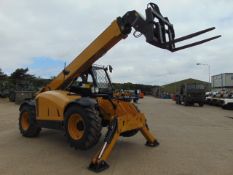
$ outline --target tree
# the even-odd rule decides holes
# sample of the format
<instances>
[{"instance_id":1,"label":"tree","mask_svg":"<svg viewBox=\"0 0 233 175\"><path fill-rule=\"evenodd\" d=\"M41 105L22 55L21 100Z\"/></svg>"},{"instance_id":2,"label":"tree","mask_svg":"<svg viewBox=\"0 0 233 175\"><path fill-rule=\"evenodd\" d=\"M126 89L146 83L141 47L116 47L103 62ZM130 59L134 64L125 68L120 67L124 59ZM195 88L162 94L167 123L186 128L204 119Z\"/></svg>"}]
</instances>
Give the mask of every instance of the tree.
<instances>
[{"instance_id":1,"label":"tree","mask_svg":"<svg viewBox=\"0 0 233 175\"><path fill-rule=\"evenodd\" d=\"M3 80L7 78L7 75L3 72L1 68L0 69L0 80Z\"/></svg>"},{"instance_id":2,"label":"tree","mask_svg":"<svg viewBox=\"0 0 233 175\"><path fill-rule=\"evenodd\" d=\"M34 75L28 74L29 69L27 68L23 69L25 68L17 68L10 76L11 81L14 83L18 82L18 81L33 80L35 79L35 76Z\"/></svg>"}]
</instances>

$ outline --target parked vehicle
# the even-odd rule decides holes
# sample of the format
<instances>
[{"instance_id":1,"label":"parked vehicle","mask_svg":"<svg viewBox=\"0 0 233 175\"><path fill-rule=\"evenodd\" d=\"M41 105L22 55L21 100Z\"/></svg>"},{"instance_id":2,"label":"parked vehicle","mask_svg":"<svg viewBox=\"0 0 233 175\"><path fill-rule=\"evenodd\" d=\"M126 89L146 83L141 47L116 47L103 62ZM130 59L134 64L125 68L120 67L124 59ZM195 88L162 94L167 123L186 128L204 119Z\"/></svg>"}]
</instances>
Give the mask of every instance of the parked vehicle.
<instances>
[{"instance_id":1,"label":"parked vehicle","mask_svg":"<svg viewBox=\"0 0 233 175\"><path fill-rule=\"evenodd\" d=\"M224 109L233 109L233 92L230 90L226 91L228 90L221 90L219 91L214 91L207 94L206 95L205 99L205 103L210 105L219 106L223 108Z\"/></svg>"},{"instance_id":2,"label":"parked vehicle","mask_svg":"<svg viewBox=\"0 0 233 175\"><path fill-rule=\"evenodd\" d=\"M204 104L205 96L205 86L202 84L195 84L197 83L187 84L188 83L181 85L177 94L176 95L176 104L182 104L182 103L186 106L190 105L194 105L194 103L198 103L201 108Z\"/></svg>"},{"instance_id":3,"label":"parked vehicle","mask_svg":"<svg viewBox=\"0 0 233 175\"><path fill-rule=\"evenodd\" d=\"M8 88L9 93L8 95L9 101L14 102L15 102L19 103L24 101L24 100L33 98L35 93L38 89L31 83L26 81L22 81L18 82L14 85L9 85Z\"/></svg>"},{"instance_id":4,"label":"parked vehicle","mask_svg":"<svg viewBox=\"0 0 233 175\"><path fill-rule=\"evenodd\" d=\"M114 93L114 97L125 101L129 102L133 101L134 103L138 103L138 101L140 98L144 98L144 94L140 91L142 90L125 90L121 89L120 91L115 91Z\"/></svg>"},{"instance_id":5,"label":"parked vehicle","mask_svg":"<svg viewBox=\"0 0 233 175\"><path fill-rule=\"evenodd\" d=\"M9 94L8 86L8 82L6 81L1 81L0 84L0 97L2 98L6 98Z\"/></svg>"}]
</instances>

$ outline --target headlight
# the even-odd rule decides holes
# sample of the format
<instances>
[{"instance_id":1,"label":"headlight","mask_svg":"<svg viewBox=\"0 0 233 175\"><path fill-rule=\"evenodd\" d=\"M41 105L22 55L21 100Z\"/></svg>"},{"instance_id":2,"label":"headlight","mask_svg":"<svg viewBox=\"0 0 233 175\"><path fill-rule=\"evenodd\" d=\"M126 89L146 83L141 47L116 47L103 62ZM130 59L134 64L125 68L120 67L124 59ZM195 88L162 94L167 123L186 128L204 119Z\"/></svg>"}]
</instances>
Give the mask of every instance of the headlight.
<instances>
[{"instance_id":1,"label":"headlight","mask_svg":"<svg viewBox=\"0 0 233 175\"><path fill-rule=\"evenodd\" d=\"M99 88L97 87L92 87L91 90L92 93L99 93Z\"/></svg>"},{"instance_id":2,"label":"headlight","mask_svg":"<svg viewBox=\"0 0 233 175\"><path fill-rule=\"evenodd\" d=\"M91 92L94 93L95 93L95 88L93 87L91 87Z\"/></svg>"},{"instance_id":3,"label":"headlight","mask_svg":"<svg viewBox=\"0 0 233 175\"><path fill-rule=\"evenodd\" d=\"M95 93L99 93L99 88L97 86L95 89Z\"/></svg>"}]
</instances>

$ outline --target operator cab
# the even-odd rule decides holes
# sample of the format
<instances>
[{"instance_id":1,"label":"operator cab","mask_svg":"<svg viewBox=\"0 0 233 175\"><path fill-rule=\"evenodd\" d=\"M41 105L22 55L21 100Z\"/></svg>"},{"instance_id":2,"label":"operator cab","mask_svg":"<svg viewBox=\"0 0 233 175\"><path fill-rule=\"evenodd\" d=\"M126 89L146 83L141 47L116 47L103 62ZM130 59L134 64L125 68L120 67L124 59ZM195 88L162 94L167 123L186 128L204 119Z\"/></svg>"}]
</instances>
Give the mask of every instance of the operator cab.
<instances>
[{"instance_id":1,"label":"operator cab","mask_svg":"<svg viewBox=\"0 0 233 175\"><path fill-rule=\"evenodd\" d=\"M82 96L107 96L112 96L113 92L113 90L110 78L108 74L108 69L111 73L111 66L107 67L94 65L89 70L78 77L74 79L70 86L67 88L70 92L81 95Z\"/></svg>"}]
</instances>

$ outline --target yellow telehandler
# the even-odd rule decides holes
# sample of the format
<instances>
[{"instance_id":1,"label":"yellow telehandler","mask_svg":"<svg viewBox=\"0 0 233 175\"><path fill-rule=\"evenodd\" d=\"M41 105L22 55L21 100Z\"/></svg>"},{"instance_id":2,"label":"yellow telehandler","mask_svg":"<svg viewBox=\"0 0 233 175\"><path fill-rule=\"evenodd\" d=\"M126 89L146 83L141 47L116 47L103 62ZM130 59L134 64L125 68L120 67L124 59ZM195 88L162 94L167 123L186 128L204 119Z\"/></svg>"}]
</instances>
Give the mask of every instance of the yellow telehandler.
<instances>
[{"instance_id":1,"label":"yellow telehandler","mask_svg":"<svg viewBox=\"0 0 233 175\"><path fill-rule=\"evenodd\" d=\"M172 25L169 21L167 17L163 17L157 5L153 3L149 3L145 11L146 18L142 17L136 10L130 11L115 20L87 47L58 75L38 93L35 99L29 100L21 104L20 109L19 126L21 134L26 137L34 137L38 136L42 128L46 128L63 130L68 141L71 146L77 149L86 150L94 146L99 141L102 127L108 127L102 148L93 158L89 166L90 170L97 172L104 170L110 166L106 162L115 144L120 136L130 137L139 132L145 137L147 146L154 147L160 144L150 131L144 114L132 103L119 99L113 95L112 85L107 70L111 71L111 66L105 67L94 65L95 61L102 57L103 55L121 40L126 38L134 27L134 37L142 35L146 37L146 42L159 48L168 50L172 52L198 45L220 37L220 35L180 47L176 47L175 43L188 39L212 30L215 28L206 29L180 38L175 39L175 33Z\"/></svg>"}]
</instances>

